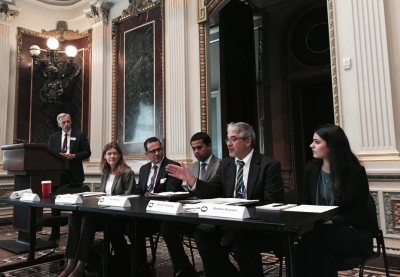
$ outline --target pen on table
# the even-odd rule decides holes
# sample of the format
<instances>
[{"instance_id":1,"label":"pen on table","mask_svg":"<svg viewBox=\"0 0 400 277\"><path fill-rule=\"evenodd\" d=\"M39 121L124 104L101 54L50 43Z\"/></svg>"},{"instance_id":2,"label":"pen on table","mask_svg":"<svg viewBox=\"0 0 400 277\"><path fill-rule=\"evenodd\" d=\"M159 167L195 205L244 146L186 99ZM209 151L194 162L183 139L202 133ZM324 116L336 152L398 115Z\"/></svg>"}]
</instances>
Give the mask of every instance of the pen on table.
<instances>
[{"instance_id":1,"label":"pen on table","mask_svg":"<svg viewBox=\"0 0 400 277\"><path fill-rule=\"evenodd\" d=\"M286 204L276 204L278 205L274 205L271 207L276 207L283 206Z\"/></svg>"}]
</instances>

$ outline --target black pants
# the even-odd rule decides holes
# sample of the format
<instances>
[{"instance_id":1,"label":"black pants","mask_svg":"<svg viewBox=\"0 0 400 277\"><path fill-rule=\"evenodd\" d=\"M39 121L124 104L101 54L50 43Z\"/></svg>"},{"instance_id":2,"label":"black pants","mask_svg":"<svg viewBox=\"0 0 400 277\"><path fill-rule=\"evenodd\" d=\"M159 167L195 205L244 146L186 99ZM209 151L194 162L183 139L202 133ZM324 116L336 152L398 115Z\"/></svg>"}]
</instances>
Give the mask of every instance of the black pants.
<instances>
[{"instance_id":1,"label":"black pants","mask_svg":"<svg viewBox=\"0 0 400 277\"><path fill-rule=\"evenodd\" d=\"M186 223L182 222L164 221L161 226L161 232L164 240L167 246L172 262L175 272L179 272L181 270L192 267L192 265L189 260L184 249L182 242L182 235L193 236L193 232L197 226L197 224Z\"/></svg>"},{"instance_id":2,"label":"black pants","mask_svg":"<svg viewBox=\"0 0 400 277\"><path fill-rule=\"evenodd\" d=\"M131 245L135 240L132 235L132 231L130 227L130 221L134 219L117 216L110 219L110 238L115 254L119 256L123 256L131 254L125 238L124 235L128 235ZM147 219L137 219L137 231L139 254L139 263L144 270L146 270L147 258L146 242L146 238L155 234L160 231L161 221L157 220Z\"/></svg>"},{"instance_id":3,"label":"black pants","mask_svg":"<svg viewBox=\"0 0 400 277\"><path fill-rule=\"evenodd\" d=\"M93 242L94 242L95 232L103 230L103 215L85 213L79 212L74 212L69 216L68 229L68 234L66 248L65 253L65 257L70 259L74 258L80 261L87 261L92 248Z\"/></svg>"},{"instance_id":4,"label":"black pants","mask_svg":"<svg viewBox=\"0 0 400 277\"><path fill-rule=\"evenodd\" d=\"M220 226L201 224L194 231L193 236L196 242L200 254L202 258L205 272L207 277L234 276L257 277L264 277L263 272L262 259L260 253L270 251L281 245L283 241L279 236L269 235L257 230L253 230L245 229L240 231L236 236L233 242L228 246L220 246L221 239L225 232ZM229 260L229 254L232 250L235 259L239 266L240 273Z\"/></svg>"},{"instance_id":5,"label":"black pants","mask_svg":"<svg viewBox=\"0 0 400 277\"><path fill-rule=\"evenodd\" d=\"M342 226L335 224L319 224L314 227L314 230L306 234L299 242L296 252L296 264L295 268L297 275L295 276L312 276L338 277L336 261L339 258L343 258L358 255L364 255L360 247L355 231L347 226Z\"/></svg>"}]
</instances>

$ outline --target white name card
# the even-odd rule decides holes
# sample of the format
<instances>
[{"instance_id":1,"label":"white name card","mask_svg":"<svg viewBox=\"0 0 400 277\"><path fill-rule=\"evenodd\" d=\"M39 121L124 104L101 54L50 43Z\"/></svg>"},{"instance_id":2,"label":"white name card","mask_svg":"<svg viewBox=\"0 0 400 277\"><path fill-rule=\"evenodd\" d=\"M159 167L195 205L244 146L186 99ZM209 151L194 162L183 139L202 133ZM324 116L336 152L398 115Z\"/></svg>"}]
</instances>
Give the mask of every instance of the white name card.
<instances>
[{"instance_id":1,"label":"white name card","mask_svg":"<svg viewBox=\"0 0 400 277\"><path fill-rule=\"evenodd\" d=\"M10 196L9 198L12 199L17 199L21 198L22 194L25 193L32 193L32 190L30 189L26 189L24 190L14 191Z\"/></svg>"},{"instance_id":2,"label":"white name card","mask_svg":"<svg viewBox=\"0 0 400 277\"><path fill-rule=\"evenodd\" d=\"M128 197L120 196L103 196L99 199L98 204L98 205L103 206L126 207L130 207L131 205Z\"/></svg>"},{"instance_id":3,"label":"white name card","mask_svg":"<svg viewBox=\"0 0 400 277\"><path fill-rule=\"evenodd\" d=\"M201 216L223 217L228 218L233 218L240 219L247 218L249 217L249 213L247 208L243 206L224 205L204 203L204 205L201 205L198 215Z\"/></svg>"},{"instance_id":4,"label":"white name card","mask_svg":"<svg viewBox=\"0 0 400 277\"><path fill-rule=\"evenodd\" d=\"M63 195L57 195L56 200L55 198L55 203L60 203L75 204L79 204L83 202L81 196L77 194L65 194Z\"/></svg>"},{"instance_id":5,"label":"white name card","mask_svg":"<svg viewBox=\"0 0 400 277\"><path fill-rule=\"evenodd\" d=\"M30 193L24 192L26 193L23 193L20 199L22 201L40 201L40 197L36 194L34 193Z\"/></svg>"},{"instance_id":6,"label":"white name card","mask_svg":"<svg viewBox=\"0 0 400 277\"><path fill-rule=\"evenodd\" d=\"M146 211L157 212L172 214L184 213L184 210L181 203L175 202L171 202L159 201L151 200L148 204L146 210Z\"/></svg>"}]
</instances>

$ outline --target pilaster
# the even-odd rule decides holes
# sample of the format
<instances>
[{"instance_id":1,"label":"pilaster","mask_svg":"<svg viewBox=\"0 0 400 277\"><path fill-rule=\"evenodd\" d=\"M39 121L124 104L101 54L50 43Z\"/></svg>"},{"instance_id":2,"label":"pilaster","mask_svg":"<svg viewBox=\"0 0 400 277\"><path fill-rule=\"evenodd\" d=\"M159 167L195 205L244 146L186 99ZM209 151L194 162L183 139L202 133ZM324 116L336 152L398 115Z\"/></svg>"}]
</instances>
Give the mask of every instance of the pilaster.
<instances>
[{"instance_id":1,"label":"pilaster","mask_svg":"<svg viewBox=\"0 0 400 277\"><path fill-rule=\"evenodd\" d=\"M188 77L188 43L187 14L188 10L187 1L173 1L169 0L165 5L165 80L166 88L165 92L166 128L166 154L168 158L178 161L191 161L190 152L191 151L189 141L190 137L188 133L188 115L190 111L188 103Z\"/></svg>"},{"instance_id":2,"label":"pilaster","mask_svg":"<svg viewBox=\"0 0 400 277\"><path fill-rule=\"evenodd\" d=\"M107 65L107 39L110 39L107 28L107 23L108 9L105 7L98 6L93 5L90 12L85 15L96 23L92 27L92 50L91 57L92 61L91 88L91 93L90 130L90 141L92 153L88 166L89 168L98 169L102 156L102 149L105 143L105 124L104 123L108 121L106 117L106 101L107 97L106 93ZM102 13L98 11L107 11ZM101 16L101 14L105 15L107 16Z\"/></svg>"}]
</instances>

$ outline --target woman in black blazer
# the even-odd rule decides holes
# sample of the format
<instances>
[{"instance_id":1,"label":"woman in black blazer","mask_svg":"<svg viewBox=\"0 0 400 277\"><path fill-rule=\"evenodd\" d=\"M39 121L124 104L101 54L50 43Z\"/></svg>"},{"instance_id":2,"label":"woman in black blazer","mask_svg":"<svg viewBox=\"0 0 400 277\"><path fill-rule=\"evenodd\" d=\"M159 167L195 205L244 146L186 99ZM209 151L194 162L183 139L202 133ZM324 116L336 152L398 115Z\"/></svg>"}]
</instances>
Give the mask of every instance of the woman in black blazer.
<instances>
[{"instance_id":1,"label":"woman in black blazer","mask_svg":"<svg viewBox=\"0 0 400 277\"><path fill-rule=\"evenodd\" d=\"M303 236L298 245L297 252L297 263L296 268L297 276L338 276L336 261L349 256L362 255L369 255L373 251L372 236L369 226L367 205L369 192L369 187L365 169L359 162L357 158L351 151L348 139L341 128L332 124L328 124L318 127L315 131L311 147L315 160L307 164L305 168L303 188L303 204L336 206L340 206L340 212L325 222L317 223L312 231Z\"/></svg>"},{"instance_id":2,"label":"woman in black blazer","mask_svg":"<svg viewBox=\"0 0 400 277\"><path fill-rule=\"evenodd\" d=\"M103 222L102 217L98 215L79 212L80 213L74 213L69 217L67 245L66 246L65 257L68 258L68 264L65 270L58 277L74 276L75 277L83 276L85 271L85 264L89 257L94 239L95 232L102 229ZM132 194L135 189L136 185L134 173L130 167L125 163L120 146L115 142L110 142L103 148L103 159L100 167L102 172L101 181L101 186L100 190L108 195Z\"/></svg>"}]
</instances>

